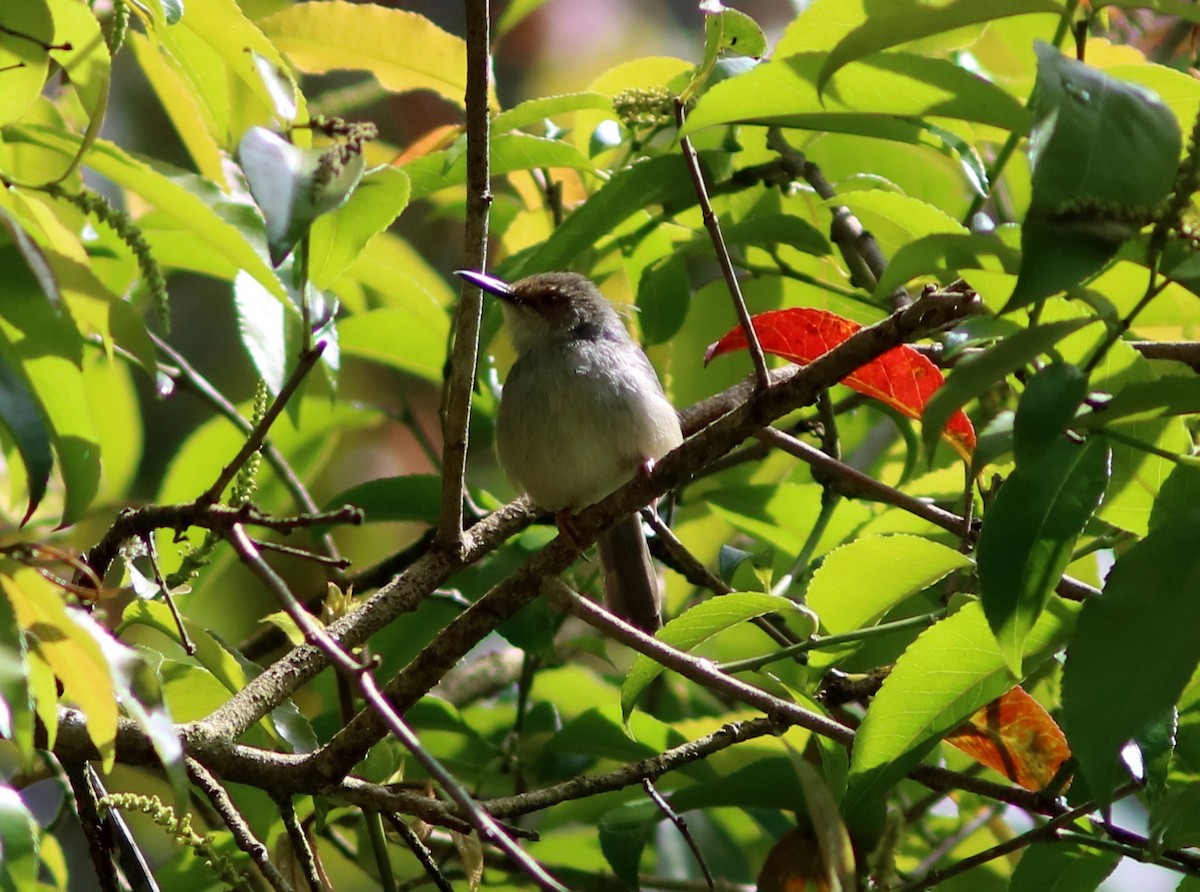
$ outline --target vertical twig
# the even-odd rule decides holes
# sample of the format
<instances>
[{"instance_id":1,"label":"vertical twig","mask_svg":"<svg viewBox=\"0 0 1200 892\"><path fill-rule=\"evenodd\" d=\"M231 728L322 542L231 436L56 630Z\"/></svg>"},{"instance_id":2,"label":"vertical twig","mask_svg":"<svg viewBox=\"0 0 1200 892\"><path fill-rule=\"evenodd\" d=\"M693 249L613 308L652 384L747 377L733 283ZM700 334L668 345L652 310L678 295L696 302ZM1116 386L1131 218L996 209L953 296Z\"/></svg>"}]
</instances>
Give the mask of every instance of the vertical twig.
<instances>
[{"instance_id":1,"label":"vertical twig","mask_svg":"<svg viewBox=\"0 0 1200 892\"><path fill-rule=\"evenodd\" d=\"M472 390L476 373L483 301L481 290L463 281L452 334L452 342L443 408L443 432L441 509L436 538L439 545L453 549L460 548L464 519L463 496ZM482 270L486 264L489 211L491 200L489 158L490 0L466 0L467 84L465 98L467 137L467 210L464 241L465 268Z\"/></svg>"},{"instance_id":2,"label":"vertical twig","mask_svg":"<svg viewBox=\"0 0 1200 892\"><path fill-rule=\"evenodd\" d=\"M760 390L767 390L771 384L764 354L740 288L736 273L720 228L720 224L711 204L697 154L689 139L681 136L680 143L697 196L705 226L709 233L741 326L747 339L749 352L753 363L757 385ZM682 102L676 98L674 105L677 128L682 129L686 119L686 110Z\"/></svg>"}]
</instances>

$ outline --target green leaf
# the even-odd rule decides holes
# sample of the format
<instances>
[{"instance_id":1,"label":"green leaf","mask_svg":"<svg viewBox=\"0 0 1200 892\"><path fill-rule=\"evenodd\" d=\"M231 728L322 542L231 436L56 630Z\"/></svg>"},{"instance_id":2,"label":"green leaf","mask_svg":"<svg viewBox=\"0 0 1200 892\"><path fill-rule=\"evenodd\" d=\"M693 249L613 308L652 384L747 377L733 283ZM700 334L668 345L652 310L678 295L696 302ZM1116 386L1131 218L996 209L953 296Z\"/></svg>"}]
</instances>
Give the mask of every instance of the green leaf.
<instances>
[{"instance_id":1,"label":"green leaf","mask_svg":"<svg viewBox=\"0 0 1200 892\"><path fill-rule=\"evenodd\" d=\"M45 494L53 462L50 438L34 395L23 378L9 365L4 356L0 354L0 419L16 446L25 469L29 492L26 510L21 522L22 527L29 519Z\"/></svg>"},{"instance_id":2,"label":"green leaf","mask_svg":"<svg viewBox=\"0 0 1200 892\"><path fill-rule=\"evenodd\" d=\"M381 309L355 315L338 322L342 354L371 360L430 381L441 381L449 320L440 307L430 306L419 294L411 294L411 307L400 309Z\"/></svg>"},{"instance_id":3,"label":"green leaf","mask_svg":"<svg viewBox=\"0 0 1200 892\"><path fill-rule=\"evenodd\" d=\"M269 291L282 300L286 295L282 285L267 263L256 241L262 234L254 225L257 215L251 207L233 202L212 185L196 176L161 163L145 161L102 139L96 141L85 156L85 164L127 190L140 196L188 232L241 269L249 273ZM32 125L9 131L9 138L23 139L70 156L78 149L78 139L70 134L45 127Z\"/></svg>"},{"instance_id":4,"label":"green leaf","mask_svg":"<svg viewBox=\"0 0 1200 892\"><path fill-rule=\"evenodd\" d=\"M76 705L86 717L88 735L100 754L105 772L114 765L118 712L118 696L110 666L98 641L81 624L64 604L57 588L32 570L22 570L14 577L0 576L0 585L11 604L19 624L34 640L29 644L47 663L62 686L62 699Z\"/></svg>"},{"instance_id":5,"label":"green leaf","mask_svg":"<svg viewBox=\"0 0 1200 892\"><path fill-rule=\"evenodd\" d=\"M842 5L841 16L846 21L863 20L861 24L842 37L834 47L821 69L817 84L818 90L823 91L830 78L844 66L852 62L901 44L969 25L978 24L1011 16L1040 12L1061 13L1061 4L1055 0L992 0L982 5L976 0L952 0L934 3L929 0L892 0L884 5L872 4L867 0L849 0Z\"/></svg>"},{"instance_id":6,"label":"green leaf","mask_svg":"<svg viewBox=\"0 0 1200 892\"><path fill-rule=\"evenodd\" d=\"M681 133L686 136L710 126L742 122L821 130L836 130L838 118L843 115L936 116L980 122L1020 133L1027 129L1029 116L1016 100L995 85L984 82L949 61L904 53L883 54L840 72L825 95L818 94L817 77L827 57L825 53L806 53L760 64L748 72L715 85L698 100Z\"/></svg>"},{"instance_id":7,"label":"green leaf","mask_svg":"<svg viewBox=\"0 0 1200 892\"><path fill-rule=\"evenodd\" d=\"M1123 745L1174 705L1200 661L1200 637L1179 632L1200 627L1200 513L1193 512L1158 525L1140 542L1119 556L1106 581L1102 596L1085 602L1065 664L1062 685L1062 719L1065 732L1092 794L1104 802L1119 781L1118 753Z\"/></svg>"},{"instance_id":8,"label":"green leaf","mask_svg":"<svg viewBox=\"0 0 1200 892\"><path fill-rule=\"evenodd\" d=\"M1021 676L1024 643L1071 558L1074 543L1098 506L1110 476L1110 453L1102 437L1091 437L1082 445L1061 436L1041 457L1019 465L1002 485L994 501L985 514L977 550L977 559L981 601L986 617L1015 676Z\"/></svg>"},{"instance_id":9,"label":"green leaf","mask_svg":"<svg viewBox=\"0 0 1200 892\"><path fill-rule=\"evenodd\" d=\"M875 290L875 297L882 299L917 276L934 275L945 284L959 278L962 270L977 269L993 270L1016 274L1020 266L1020 252L1007 244L998 233L934 233L920 237L903 245L891 258Z\"/></svg>"},{"instance_id":10,"label":"green leaf","mask_svg":"<svg viewBox=\"0 0 1200 892\"><path fill-rule=\"evenodd\" d=\"M687 86L679 95L679 101L686 103L701 89L708 80L722 54L727 53L750 57L760 57L765 54L767 47L766 38L758 24L749 16L737 10L727 8L718 0L705 0L700 4L705 16L705 54Z\"/></svg>"},{"instance_id":11,"label":"green leaf","mask_svg":"<svg viewBox=\"0 0 1200 892\"><path fill-rule=\"evenodd\" d=\"M830 552L813 575L807 591L806 603L818 616L823 634L831 635L851 632L874 625L892 608L905 599L935 584L952 572L971 567L970 558L954 549L928 539L910 535L862 536ZM810 665L820 668L832 665L857 649L857 645L848 645L834 650L824 649L810 653Z\"/></svg>"},{"instance_id":12,"label":"green leaf","mask_svg":"<svg viewBox=\"0 0 1200 892\"><path fill-rule=\"evenodd\" d=\"M829 255L832 250L828 239L810 223L796 216L787 214L755 213L723 229L724 238L728 244L777 245L787 245L803 252L819 256Z\"/></svg>"},{"instance_id":13,"label":"green leaf","mask_svg":"<svg viewBox=\"0 0 1200 892\"><path fill-rule=\"evenodd\" d=\"M7 598L0 598L0 735L15 747L22 769L31 770L37 754L34 743L35 723L34 705L27 663L27 647L24 633L17 622L11 603Z\"/></svg>"},{"instance_id":14,"label":"green leaf","mask_svg":"<svg viewBox=\"0 0 1200 892\"><path fill-rule=\"evenodd\" d=\"M257 371L272 395L278 395L294 366L302 336L300 316L292 302L282 303L263 288L258 281L243 272L238 274L234 284L234 306L236 311L240 339Z\"/></svg>"},{"instance_id":15,"label":"green leaf","mask_svg":"<svg viewBox=\"0 0 1200 892\"><path fill-rule=\"evenodd\" d=\"M0 302L0 353L11 370L20 369L39 404L58 458L59 468L67 491L62 523L71 524L82 515L99 489L100 457L96 434L92 425L81 370L82 340L61 303L56 285L51 293L43 292L46 277L52 275L41 253L10 217L0 214L0 267L8 272L4 300ZM31 498L35 493L39 476L30 475ZM34 451L34 472L41 475L40 459Z\"/></svg>"},{"instance_id":16,"label":"green leaf","mask_svg":"<svg viewBox=\"0 0 1200 892\"><path fill-rule=\"evenodd\" d=\"M1080 426L1096 429L1119 420L1138 421L1181 415L1200 413L1200 379L1189 376L1167 376L1152 380L1131 382L1116 393L1108 404L1079 420Z\"/></svg>"},{"instance_id":17,"label":"green leaf","mask_svg":"<svg viewBox=\"0 0 1200 892\"><path fill-rule=\"evenodd\" d=\"M331 510L350 503L364 510L367 522L414 521L434 524L438 517L441 493L441 477L431 474L415 474L406 476L379 478L357 485L341 492L327 501L326 506Z\"/></svg>"},{"instance_id":18,"label":"green leaf","mask_svg":"<svg viewBox=\"0 0 1200 892\"><path fill-rule=\"evenodd\" d=\"M1019 331L981 354L967 358L958 364L925 406L922 423L922 438L927 452L931 454L945 425L953 413L1016 370L1051 348L1066 336L1096 320L1092 318L1078 318L1057 321Z\"/></svg>"},{"instance_id":19,"label":"green leaf","mask_svg":"<svg viewBox=\"0 0 1200 892\"><path fill-rule=\"evenodd\" d=\"M609 233L634 214L654 204L679 203L689 207L696 203L694 187L685 167L675 156L661 156L639 161L619 171L553 231L550 237L520 265L519 274L526 275L540 271L570 268L581 253L593 247L600 238ZM505 264L504 274L510 273Z\"/></svg>"},{"instance_id":20,"label":"green leaf","mask_svg":"<svg viewBox=\"0 0 1200 892\"><path fill-rule=\"evenodd\" d=\"M410 185L408 177L398 169L385 166L367 171L345 203L333 211L319 217L312 226L309 250L309 274L314 285L320 288L330 287L350 267L372 239L388 228L408 204Z\"/></svg>"},{"instance_id":21,"label":"green leaf","mask_svg":"<svg viewBox=\"0 0 1200 892\"><path fill-rule=\"evenodd\" d=\"M499 135L490 142L491 175L499 176L517 171L548 167L570 168L591 171L595 165L582 155L576 147L566 142L518 132ZM466 180L466 160L462 144L453 148L428 154L402 165L399 169L409 176L411 183L411 200L420 199L443 189L464 184Z\"/></svg>"},{"instance_id":22,"label":"green leaf","mask_svg":"<svg viewBox=\"0 0 1200 892\"><path fill-rule=\"evenodd\" d=\"M21 892L36 888L40 863L39 858L39 834L37 824L17 791L3 783L0 787L0 855L0 889L4 892Z\"/></svg>"},{"instance_id":23,"label":"green leaf","mask_svg":"<svg viewBox=\"0 0 1200 892\"><path fill-rule=\"evenodd\" d=\"M491 132L493 137L536 124L540 124L555 116L586 109L614 113L611 96L596 92L580 92L529 99L512 108L500 113L491 121Z\"/></svg>"},{"instance_id":24,"label":"green leaf","mask_svg":"<svg viewBox=\"0 0 1200 892\"><path fill-rule=\"evenodd\" d=\"M1033 176L1029 212L1022 234L1022 271L1005 311L1026 305L1079 282L1103 267L1123 243L1149 221L1174 184L1181 147L1181 133L1173 113L1153 92L1139 85L1123 82L1075 60L1065 58L1056 49L1040 43L1036 47L1039 73L1031 105L1035 114L1029 153Z\"/></svg>"},{"instance_id":25,"label":"green leaf","mask_svg":"<svg viewBox=\"0 0 1200 892\"><path fill-rule=\"evenodd\" d=\"M875 808L886 791L918 763L941 738L977 710L998 697L1021 680L1013 676L978 603L967 603L961 610L926 630L902 655L870 705L856 737L843 812L851 822ZM1074 624L1076 605L1057 600L1050 603L1025 642L1025 670L1032 672L1062 646Z\"/></svg>"},{"instance_id":26,"label":"green leaf","mask_svg":"<svg viewBox=\"0 0 1200 892\"><path fill-rule=\"evenodd\" d=\"M360 152L355 152L343 163L330 167L336 149L301 149L274 132L261 127L253 127L245 134L238 146L239 160L255 200L263 213L273 263L278 266L319 216L337 208L346 201L363 176L365 162Z\"/></svg>"},{"instance_id":27,"label":"green leaf","mask_svg":"<svg viewBox=\"0 0 1200 892\"><path fill-rule=\"evenodd\" d=\"M686 264L678 254L672 254L644 269L637 287L637 306L640 312L637 318L644 343L650 345L665 343L677 334L684 322L690 302L691 289Z\"/></svg>"},{"instance_id":28,"label":"green leaf","mask_svg":"<svg viewBox=\"0 0 1200 892\"><path fill-rule=\"evenodd\" d=\"M1085 849L1060 840L1052 843L1035 843L1025 851L1013 872L1008 888L1009 892L1045 892L1052 889L1056 892L1094 892L1113 871L1121 859L1118 855L1094 849Z\"/></svg>"},{"instance_id":29,"label":"green leaf","mask_svg":"<svg viewBox=\"0 0 1200 892\"><path fill-rule=\"evenodd\" d=\"M753 592L742 592L724 595L702 602L669 622L655 635L661 642L688 652L720 632L762 615L779 612L794 613L799 609L793 601L773 595ZM665 669L661 664L644 655L638 655L622 686L621 702L623 716L627 721L640 694Z\"/></svg>"},{"instance_id":30,"label":"green leaf","mask_svg":"<svg viewBox=\"0 0 1200 892\"><path fill-rule=\"evenodd\" d=\"M461 109L466 89L466 53L464 40L445 31L420 14L374 5L331 0L293 5L258 21L259 26L289 61L306 74L321 74L338 70L363 70L371 72L388 91L430 90Z\"/></svg>"},{"instance_id":31,"label":"green leaf","mask_svg":"<svg viewBox=\"0 0 1200 892\"><path fill-rule=\"evenodd\" d=\"M54 41L54 23L45 0L28 0L28 2L6 3L0 8L0 69L3 73L3 101L0 105L0 125L6 125L21 119L38 98L44 88L48 69L49 55L44 46Z\"/></svg>"},{"instance_id":32,"label":"green leaf","mask_svg":"<svg viewBox=\"0 0 1200 892\"><path fill-rule=\"evenodd\" d=\"M1087 392L1087 378L1077 366L1068 363L1056 362L1041 369L1028 380L1014 419L1013 428L1014 439L1013 448L1018 467L1033 463L1049 448L1060 440L1060 435L1072 423Z\"/></svg>"},{"instance_id":33,"label":"green leaf","mask_svg":"<svg viewBox=\"0 0 1200 892\"><path fill-rule=\"evenodd\" d=\"M630 889L638 888L638 868L645 845L651 831L664 816L656 803L650 800L638 800L621 805L604 813L597 826L600 848L616 876Z\"/></svg>"}]
</instances>

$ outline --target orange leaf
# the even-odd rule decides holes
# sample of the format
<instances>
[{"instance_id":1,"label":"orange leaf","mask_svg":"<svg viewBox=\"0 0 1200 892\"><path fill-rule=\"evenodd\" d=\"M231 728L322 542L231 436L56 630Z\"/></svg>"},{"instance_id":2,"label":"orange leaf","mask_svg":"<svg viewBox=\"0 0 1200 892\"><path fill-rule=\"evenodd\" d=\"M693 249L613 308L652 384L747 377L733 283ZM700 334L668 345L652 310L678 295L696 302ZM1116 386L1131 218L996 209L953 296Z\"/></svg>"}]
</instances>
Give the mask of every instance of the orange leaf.
<instances>
[{"instance_id":1,"label":"orange leaf","mask_svg":"<svg viewBox=\"0 0 1200 892\"><path fill-rule=\"evenodd\" d=\"M901 345L890 350L848 375L842 382L862 394L875 398L910 417L919 420L929 399L944 380L940 370L927 358L909 346ZM842 343L862 328L859 324L827 311L809 308L791 308L763 313L753 317L754 329L764 350L800 364L810 363ZM976 441L974 429L964 412L960 410L953 414L942 433L953 449L969 462ZM739 325L706 349L705 363L719 355L748 347L745 333Z\"/></svg>"},{"instance_id":2,"label":"orange leaf","mask_svg":"<svg viewBox=\"0 0 1200 892\"><path fill-rule=\"evenodd\" d=\"M766 859L758 877L757 892L805 892L811 888L815 892L828 892L832 889L819 847L812 835L798 828L792 828L785 832L772 848Z\"/></svg>"},{"instance_id":3,"label":"orange leaf","mask_svg":"<svg viewBox=\"0 0 1200 892\"><path fill-rule=\"evenodd\" d=\"M995 770L1026 789L1039 791L1045 788L1071 754L1065 736L1047 711L1018 685L980 710L944 739L982 764Z\"/></svg>"}]
</instances>

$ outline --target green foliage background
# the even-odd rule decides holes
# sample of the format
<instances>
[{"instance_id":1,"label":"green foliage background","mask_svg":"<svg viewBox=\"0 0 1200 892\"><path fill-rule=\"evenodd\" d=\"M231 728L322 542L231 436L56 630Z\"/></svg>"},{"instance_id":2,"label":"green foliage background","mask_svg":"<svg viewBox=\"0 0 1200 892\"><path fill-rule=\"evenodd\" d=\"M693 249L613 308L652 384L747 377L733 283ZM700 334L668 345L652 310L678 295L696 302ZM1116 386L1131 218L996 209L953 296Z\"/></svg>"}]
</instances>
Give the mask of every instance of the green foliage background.
<instances>
[{"instance_id":1,"label":"green foliage background","mask_svg":"<svg viewBox=\"0 0 1200 892\"><path fill-rule=\"evenodd\" d=\"M511 354L487 305L468 432L467 513L483 542L436 543L429 531L445 523L440 425L459 296L448 273L482 245L459 246L470 214L466 42L414 10L332 0L23 0L0 5L0 427L5 469L0 525L0 889L81 889L95 871L77 834L90 769L109 791L149 795L100 801L100 814L123 814L162 888L305 887L319 871L335 889L398 889L427 870L378 812L396 788L418 793L382 808L418 825L450 883L526 888L532 871L466 840L451 808L428 803L426 769L393 737L357 731L374 721L304 640L276 596L285 589L374 655L380 685L446 653L455 669L396 697L422 748L501 819L537 835L522 847L568 888L620 888L667 879L704 889L701 864L641 784L652 777L719 882L773 889L801 875L832 887L1042 889L1069 873L1073 889L1097 889L1122 858L1153 861L1184 891L1200 876L1200 635L1200 478L1195 453L1200 278L1193 224L1200 83L1186 68L1200 7L1182 0L1077 3L1073 0L815 0L767 38L750 16L709 3L686 18L686 59L626 52L594 76L552 57L522 82L513 67L531 41L553 42L554 2L512 2L495 10L489 268L508 280L550 268L583 271L621 304L680 410L737 384L751 367L741 354L703 365L704 348L738 323L681 141L693 144L750 312L808 306L871 325L916 300L975 296L974 312L923 342L948 377L936 398L906 415L833 385L815 406L794 406L777 424L838 460L822 468L750 438L727 459L696 466L660 509L707 578L667 554L665 643L701 656L764 695L756 701L682 676L679 663L630 651L544 601L501 601L506 580L554 537L516 505L491 456L492 422ZM1055 788L1038 797L979 767L941 738L1018 683L1062 725L1074 757ZM231 519L212 505L253 506L253 536L352 561L348 568L272 553L278 588L232 547ZM938 436L945 420L963 407L980 434L970 467ZM452 621L488 593L511 608L469 641ZM713 751L667 770L640 761L697 739ZM1149 829L1140 836L1099 810L1117 799L1135 802ZM246 832L232 826L195 765L222 778ZM230 466L252 427L270 430L262 456ZM331 740L359 781L317 771ZM172 128L170 141L120 122L153 112ZM563 577L579 591L595 589L595 565L581 559ZM361 526L312 515L348 504L365 512ZM262 842L278 877L252 861L246 833ZM1022 808L1036 827L1004 856ZM1144 764L1132 778L1118 754L1133 740ZM167 806L212 837L189 843ZM796 713L842 725L822 735ZM606 779L595 791L571 785L583 775ZM303 867L303 833L320 868ZM774 615L775 639L751 623Z\"/></svg>"}]
</instances>

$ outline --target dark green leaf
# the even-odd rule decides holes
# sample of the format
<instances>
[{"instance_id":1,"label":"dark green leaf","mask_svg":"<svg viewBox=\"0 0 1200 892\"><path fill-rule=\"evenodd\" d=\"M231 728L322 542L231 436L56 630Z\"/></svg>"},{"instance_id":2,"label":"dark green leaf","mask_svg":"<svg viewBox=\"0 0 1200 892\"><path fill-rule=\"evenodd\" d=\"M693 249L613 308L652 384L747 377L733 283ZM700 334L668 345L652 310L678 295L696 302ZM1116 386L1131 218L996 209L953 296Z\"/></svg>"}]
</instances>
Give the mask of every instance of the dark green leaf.
<instances>
[{"instance_id":1,"label":"dark green leaf","mask_svg":"<svg viewBox=\"0 0 1200 892\"><path fill-rule=\"evenodd\" d=\"M29 492L26 510L20 524L27 522L45 494L53 462L50 438L34 395L22 377L9 365L4 356L0 354L0 419L13 439L25 468Z\"/></svg>"},{"instance_id":2,"label":"dark green leaf","mask_svg":"<svg viewBox=\"0 0 1200 892\"><path fill-rule=\"evenodd\" d=\"M37 824L16 790L6 785L0 785L0 855L0 889L17 891L36 888L39 868L39 837Z\"/></svg>"},{"instance_id":3,"label":"dark green leaf","mask_svg":"<svg viewBox=\"0 0 1200 892\"><path fill-rule=\"evenodd\" d=\"M647 345L665 343L675 336L684 322L690 302L691 290L686 265L678 255L668 255L664 260L645 269L638 284L637 305L640 312L638 320L643 340Z\"/></svg>"},{"instance_id":4,"label":"dark green leaf","mask_svg":"<svg viewBox=\"0 0 1200 892\"><path fill-rule=\"evenodd\" d=\"M942 430L952 414L968 402L1003 380L1006 376L1050 349L1061 339L1095 320L1083 318L1058 321L1019 331L980 355L968 357L958 364L926 405L922 423L922 436L927 452L932 453Z\"/></svg>"},{"instance_id":5,"label":"dark green leaf","mask_svg":"<svg viewBox=\"0 0 1200 892\"><path fill-rule=\"evenodd\" d=\"M664 818L657 804L649 800L640 800L624 804L605 813L598 825L599 842L603 854L616 875L630 888L638 889L638 868L647 839L654 826Z\"/></svg>"},{"instance_id":6,"label":"dark green leaf","mask_svg":"<svg viewBox=\"0 0 1200 892\"><path fill-rule=\"evenodd\" d=\"M1061 436L1042 456L1018 466L1001 487L996 499L985 514L977 552L980 592L984 613L1015 676L1021 677L1024 643L1071 558L1074 543L1099 504L1110 475L1110 455L1102 437L1091 437L1082 445Z\"/></svg>"},{"instance_id":7,"label":"dark green leaf","mask_svg":"<svg viewBox=\"0 0 1200 892\"><path fill-rule=\"evenodd\" d=\"M1073 752L1092 793L1104 802L1119 781L1118 752L1124 744L1174 705L1200 660L1200 636L1179 632L1200 627L1200 513L1194 512L1165 522L1119 557L1105 584L1103 595L1085 602L1064 667L1062 687L1062 720Z\"/></svg>"},{"instance_id":8,"label":"dark green leaf","mask_svg":"<svg viewBox=\"0 0 1200 892\"><path fill-rule=\"evenodd\" d=\"M1083 425L1093 428L1101 428L1107 424L1120 420L1131 420L1138 421L1177 415L1188 415L1200 412L1200 379L1189 376L1169 376L1152 380L1131 382L1120 389L1109 403L1079 421Z\"/></svg>"},{"instance_id":9,"label":"dark green leaf","mask_svg":"<svg viewBox=\"0 0 1200 892\"><path fill-rule=\"evenodd\" d=\"M1009 892L1045 892L1052 889L1056 892L1094 892L1115 868L1120 859L1118 855L1094 849L1085 849L1060 841L1052 843L1036 843L1026 850L1013 873L1009 886Z\"/></svg>"},{"instance_id":10,"label":"dark green leaf","mask_svg":"<svg viewBox=\"0 0 1200 892\"><path fill-rule=\"evenodd\" d=\"M334 509L346 504L358 506L366 513L366 522L404 521L415 521L433 523L437 521L440 502L440 477L432 474L406 476L374 479L345 490L327 501L327 508Z\"/></svg>"},{"instance_id":11,"label":"dark green leaf","mask_svg":"<svg viewBox=\"0 0 1200 892\"><path fill-rule=\"evenodd\" d=\"M1077 367L1069 363L1056 362L1038 371L1028 382L1019 404L1013 424L1015 458L1018 466L1031 463L1060 438L1061 433L1074 419L1087 390L1087 379Z\"/></svg>"},{"instance_id":12,"label":"dark green leaf","mask_svg":"<svg viewBox=\"0 0 1200 892\"><path fill-rule=\"evenodd\" d=\"M1123 82L1085 64L1063 57L1057 49L1038 43L1038 78L1031 104L1036 117L1030 139L1030 161L1033 171L1031 203L1022 237L1023 260L1019 281L1005 310L1016 308L1068 287L1100 269L1115 254L1120 244L1149 222L1174 183L1181 146L1180 128L1172 112L1153 92L1139 85Z\"/></svg>"},{"instance_id":13,"label":"dark green leaf","mask_svg":"<svg viewBox=\"0 0 1200 892\"><path fill-rule=\"evenodd\" d=\"M808 222L794 215L765 213L749 216L723 229L724 238L728 244L777 245L786 245L809 254L824 256L831 253L831 247L827 238Z\"/></svg>"}]
</instances>

